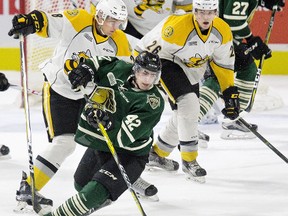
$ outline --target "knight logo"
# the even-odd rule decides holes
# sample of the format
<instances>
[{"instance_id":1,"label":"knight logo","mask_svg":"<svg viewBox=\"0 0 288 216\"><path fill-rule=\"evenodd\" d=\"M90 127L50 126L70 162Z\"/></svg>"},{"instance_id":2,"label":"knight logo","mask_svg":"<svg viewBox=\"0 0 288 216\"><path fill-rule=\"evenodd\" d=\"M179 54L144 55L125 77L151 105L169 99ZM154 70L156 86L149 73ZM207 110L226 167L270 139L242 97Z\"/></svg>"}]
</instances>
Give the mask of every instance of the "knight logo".
<instances>
[{"instance_id":1,"label":"knight logo","mask_svg":"<svg viewBox=\"0 0 288 216\"><path fill-rule=\"evenodd\" d=\"M113 180L117 180L117 177L115 176L113 176L115 175L110 172L106 170L102 169L100 169L99 172L104 174L111 178Z\"/></svg>"},{"instance_id":2,"label":"knight logo","mask_svg":"<svg viewBox=\"0 0 288 216\"><path fill-rule=\"evenodd\" d=\"M91 99L93 101L97 103L95 104L98 104L100 108L103 107L108 111L112 113L115 113L116 111L116 103L114 90L110 88L102 87L98 86L93 93Z\"/></svg>"},{"instance_id":3,"label":"knight logo","mask_svg":"<svg viewBox=\"0 0 288 216\"><path fill-rule=\"evenodd\" d=\"M155 109L160 106L160 98L158 97L154 94L152 95L148 95L147 98L147 103L149 103L149 104L153 110L154 109Z\"/></svg>"},{"instance_id":4,"label":"knight logo","mask_svg":"<svg viewBox=\"0 0 288 216\"><path fill-rule=\"evenodd\" d=\"M209 56L202 57L198 52L194 57L190 57L187 61L187 59L185 59L182 61L187 67L192 68L192 67L197 68L201 67L202 65L208 61L209 57Z\"/></svg>"}]
</instances>

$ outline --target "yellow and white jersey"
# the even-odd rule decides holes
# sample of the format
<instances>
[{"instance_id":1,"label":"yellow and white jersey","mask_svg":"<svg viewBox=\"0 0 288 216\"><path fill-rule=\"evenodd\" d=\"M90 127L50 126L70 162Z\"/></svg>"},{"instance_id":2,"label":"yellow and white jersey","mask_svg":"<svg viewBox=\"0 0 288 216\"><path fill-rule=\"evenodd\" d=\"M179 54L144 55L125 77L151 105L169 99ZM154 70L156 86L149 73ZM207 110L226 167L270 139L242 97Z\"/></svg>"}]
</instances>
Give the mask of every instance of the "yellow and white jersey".
<instances>
[{"instance_id":1,"label":"yellow and white jersey","mask_svg":"<svg viewBox=\"0 0 288 216\"><path fill-rule=\"evenodd\" d=\"M202 34L193 14L180 15L182 16L172 15L166 18L142 38L136 46L135 51L139 52L143 50L147 50L151 52L157 52L160 58L170 60L178 64L185 72L192 85L196 84L203 76L208 63L209 63L218 79L222 91L229 87L234 85L234 65L235 57L232 42L233 38L229 25L216 16L206 35Z\"/></svg>"},{"instance_id":2,"label":"yellow and white jersey","mask_svg":"<svg viewBox=\"0 0 288 216\"><path fill-rule=\"evenodd\" d=\"M127 7L128 13L128 17L129 21L137 31L143 35L147 33L153 28L161 21L165 18L172 14L173 12L181 10L187 12L192 12L192 0L123 0Z\"/></svg>"},{"instance_id":3,"label":"yellow and white jersey","mask_svg":"<svg viewBox=\"0 0 288 216\"><path fill-rule=\"evenodd\" d=\"M61 13L53 14L45 13L44 17L45 19L45 27L37 34L43 37L59 38L59 42L55 50L52 58L44 62L40 66L41 70L45 75L53 90L65 97L75 100L83 97L82 93L73 91L67 75L64 71L64 66L65 60L73 58L99 56L117 56L122 59L129 61L132 53L131 47L125 34L125 33L120 30L116 30L110 37L104 37L98 34L96 31L94 16L82 9L76 9L74 10L66 10ZM87 93L92 92L94 85L91 81L86 88Z\"/></svg>"}]
</instances>

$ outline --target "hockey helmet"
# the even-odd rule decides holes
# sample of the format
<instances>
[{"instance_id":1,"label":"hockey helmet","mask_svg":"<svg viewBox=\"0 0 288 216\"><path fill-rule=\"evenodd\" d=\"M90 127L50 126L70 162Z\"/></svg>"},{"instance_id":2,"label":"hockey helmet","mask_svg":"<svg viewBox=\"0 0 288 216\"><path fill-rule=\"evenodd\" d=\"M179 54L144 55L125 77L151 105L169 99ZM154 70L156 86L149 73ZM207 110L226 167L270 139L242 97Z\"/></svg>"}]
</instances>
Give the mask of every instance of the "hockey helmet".
<instances>
[{"instance_id":1,"label":"hockey helmet","mask_svg":"<svg viewBox=\"0 0 288 216\"><path fill-rule=\"evenodd\" d=\"M134 74L144 69L145 70L149 72L153 72L157 74L155 81L154 79L154 84L158 83L161 75L161 71L162 67L161 61L158 55L147 51L143 51L137 56L134 63L133 70Z\"/></svg>"},{"instance_id":2,"label":"hockey helmet","mask_svg":"<svg viewBox=\"0 0 288 216\"><path fill-rule=\"evenodd\" d=\"M125 4L122 0L101 0L97 3L96 7L95 18L97 21L99 25L103 25L104 22L107 18L108 17L121 21L123 21L123 23L120 27L120 29L124 30L125 29L127 25L127 21L128 13L127 8ZM103 21L99 21L99 17L101 20Z\"/></svg>"},{"instance_id":3,"label":"hockey helmet","mask_svg":"<svg viewBox=\"0 0 288 216\"><path fill-rule=\"evenodd\" d=\"M194 13L196 9L201 10L217 10L218 12L218 7L219 3L218 0L193 0L193 11Z\"/></svg>"}]
</instances>

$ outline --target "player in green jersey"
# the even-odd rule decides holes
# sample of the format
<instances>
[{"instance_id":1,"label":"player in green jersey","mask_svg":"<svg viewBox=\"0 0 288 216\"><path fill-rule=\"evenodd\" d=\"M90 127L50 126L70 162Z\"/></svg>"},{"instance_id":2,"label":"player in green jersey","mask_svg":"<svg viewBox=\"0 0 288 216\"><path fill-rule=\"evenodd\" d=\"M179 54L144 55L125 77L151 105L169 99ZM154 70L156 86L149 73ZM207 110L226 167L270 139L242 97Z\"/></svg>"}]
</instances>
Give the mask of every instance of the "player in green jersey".
<instances>
[{"instance_id":1,"label":"player in green jersey","mask_svg":"<svg viewBox=\"0 0 288 216\"><path fill-rule=\"evenodd\" d=\"M124 180L118 168L104 138L98 128L97 120L100 120L107 131L117 153L120 161L130 179L131 183L135 182L140 176L143 171L148 160L149 151L153 142L153 128L159 121L164 108L164 101L159 90L154 84L158 83L161 72L161 63L158 55L144 51L136 57L134 64L127 63L114 57L97 57L86 60L78 65L77 68L69 72L69 79L74 89L77 89L81 85L85 86L91 79L97 84L97 87L90 96L90 100L94 103L87 103L82 114L75 137L75 141L79 144L89 147L84 154L74 176L75 186L79 192L57 208L53 213L46 214L47 216L62 215L86 215L91 209L92 211L117 199L127 188ZM66 69L75 62L66 63Z\"/></svg>"},{"instance_id":2,"label":"player in green jersey","mask_svg":"<svg viewBox=\"0 0 288 216\"><path fill-rule=\"evenodd\" d=\"M259 36L253 35L249 27L249 24L253 17L255 11L260 4L270 9L277 4L279 9L284 6L284 2L275 0L270 1L256 0L244 0L240 1L236 0L219 0L219 17L226 21L231 28L234 38L235 60L235 69L236 75L235 80L235 84L238 88L239 92L240 112L244 110L247 106L251 97L252 92L257 71L257 67L254 60L259 60L264 54L266 59L271 57L271 50L263 41ZM211 68L208 68L203 85L200 89L200 102L201 106L200 111L200 120L207 113L218 98L219 98L220 90L219 84ZM223 130L221 136L224 139L248 139L256 137L237 121L232 123L222 123ZM258 125L253 125L256 130Z\"/></svg>"}]
</instances>

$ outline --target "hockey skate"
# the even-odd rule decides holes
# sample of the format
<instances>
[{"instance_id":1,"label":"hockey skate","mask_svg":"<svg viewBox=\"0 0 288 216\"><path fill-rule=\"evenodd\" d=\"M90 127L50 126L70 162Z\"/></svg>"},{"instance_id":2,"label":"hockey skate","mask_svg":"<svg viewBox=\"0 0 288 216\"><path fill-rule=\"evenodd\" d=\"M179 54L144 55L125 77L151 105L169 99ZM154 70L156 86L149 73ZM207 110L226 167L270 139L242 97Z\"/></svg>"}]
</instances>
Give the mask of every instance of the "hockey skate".
<instances>
[{"instance_id":1,"label":"hockey skate","mask_svg":"<svg viewBox=\"0 0 288 216\"><path fill-rule=\"evenodd\" d=\"M189 162L182 160L182 169L183 171L186 175L186 179L195 181L196 182L201 183L205 183L206 170L201 167L200 166L196 160Z\"/></svg>"},{"instance_id":2,"label":"hockey skate","mask_svg":"<svg viewBox=\"0 0 288 216\"><path fill-rule=\"evenodd\" d=\"M10 150L7 146L3 145L0 145L0 160L4 160L12 158L11 157L9 154Z\"/></svg>"},{"instance_id":3,"label":"hockey skate","mask_svg":"<svg viewBox=\"0 0 288 216\"><path fill-rule=\"evenodd\" d=\"M221 136L222 139L230 140L241 139L252 139L257 137L241 123L238 121L233 121L235 122L224 123L223 121L222 126L223 130ZM257 131L258 127L257 125L253 124L251 124L252 128Z\"/></svg>"},{"instance_id":4,"label":"hockey skate","mask_svg":"<svg viewBox=\"0 0 288 216\"><path fill-rule=\"evenodd\" d=\"M159 197L157 195L158 189L153 185L147 182L143 179L140 177L133 183L132 187L136 194L138 198L142 199L140 200L155 202L159 201Z\"/></svg>"},{"instance_id":5,"label":"hockey skate","mask_svg":"<svg viewBox=\"0 0 288 216\"><path fill-rule=\"evenodd\" d=\"M148 169L155 168L155 167L160 168L167 171L177 171L179 168L179 163L171 159L166 159L168 158L158 156L156 152L153 151L153 148L152 148L149 154L149 161L146 165Z\"/></svg>"},{"instance_id":6,"label":"hockey skate","mask_svg":"<svg viewBox=\"0 0 288 216\"><path fill-rule=\"evenodd\" d=\"M20 183L20 187L19 190L16 191L16 200L19 202L14 210L14 212L31 212L31 209L28 208L28 206L32 206L32 198L31 187L27 182L27 174L24 172L22 172L22 179ZM53 205L53 201L50 199L48 199L43 196L38 192L37 191L35 192L36 200L41 206L45 211L49 212L51 208Z\"/></svg>"},{"instance_id":7,"label":"hockey skate","mask_svg":"<svg viewBox=\"0 0 288 216\"><path fill-rule=\"evenodd\" d=\"M206 134L198 130L198 138L199 138L198 142L198 146L201 148L208 148L208 143L210 139L209 135Z\"/></svg>"}]
</instances>

